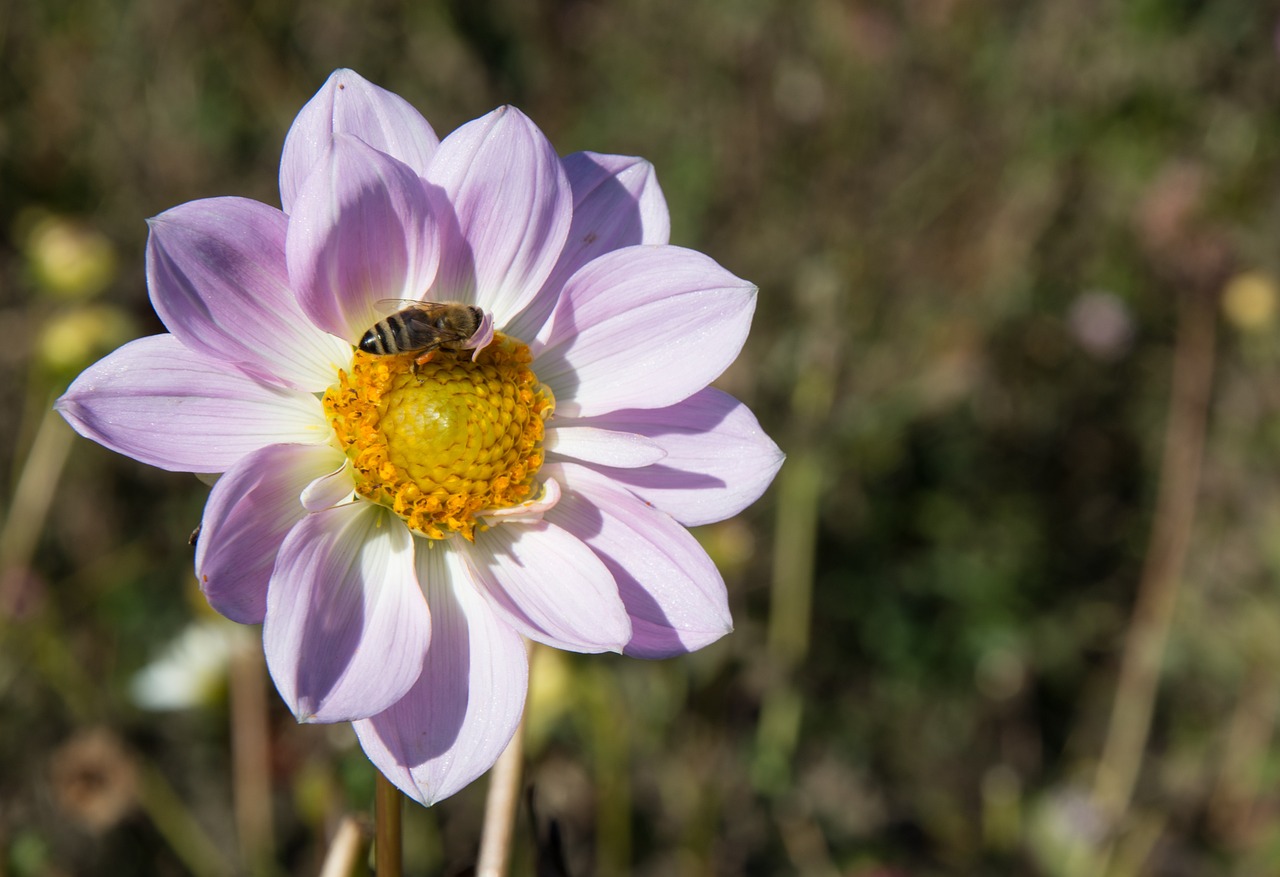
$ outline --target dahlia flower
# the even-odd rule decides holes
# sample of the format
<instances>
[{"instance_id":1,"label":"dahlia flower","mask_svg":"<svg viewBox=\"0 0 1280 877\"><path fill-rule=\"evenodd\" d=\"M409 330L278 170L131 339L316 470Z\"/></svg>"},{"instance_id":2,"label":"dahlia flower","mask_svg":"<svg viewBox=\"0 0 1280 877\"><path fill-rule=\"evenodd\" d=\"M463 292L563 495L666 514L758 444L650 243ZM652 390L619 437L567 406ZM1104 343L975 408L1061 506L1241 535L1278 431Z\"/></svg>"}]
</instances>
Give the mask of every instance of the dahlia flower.
<instances>
[{"instance_id":1,"label":"dahlia flower","mask_svg":"<svg viewBox=\"0 0 1280 877\"><path fill-rule=\"evenodd\" d=\"M525 638L563 649L659 658L699 649L732 629L723 579L686 527L731 517L756 499L773 479L783 457L745 405L708 385L735 359L748 332L757 290L704 255L668 244L668 211L650 164L636 158L580 152L561 159L538 128L517 109L503 106L441 139L407 101L341 69L299 113L285 141L280 171L282 210L246 198L218 197L182 204L150 220L146 275L151 301L169 333L134 340L83 372L56 406L80 434L144 463L175 471L221 474L207 499L195 559L197 579L212 606L232 621L261 624L269 673L300 722L352 721L367 756L402 791L427 805L454 793L491 767L510 739L522 713L528 677ZM481 309L485 323L466 344L375 355L356 345L393 311L421 301L466 303Z\"/></svg>"}]
</instances>

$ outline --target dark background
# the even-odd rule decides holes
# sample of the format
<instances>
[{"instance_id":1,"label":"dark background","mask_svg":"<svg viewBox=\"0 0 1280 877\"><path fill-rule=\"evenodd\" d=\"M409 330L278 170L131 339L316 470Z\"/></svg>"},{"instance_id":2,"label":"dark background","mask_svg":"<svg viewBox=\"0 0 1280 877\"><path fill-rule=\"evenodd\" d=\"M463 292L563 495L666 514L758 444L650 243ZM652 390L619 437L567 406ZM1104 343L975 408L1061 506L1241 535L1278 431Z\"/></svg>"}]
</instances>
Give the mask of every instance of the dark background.
<instances>
[{"instance_id":1,"label":"dark background","mask_svg":"<svg viewBox=\"0 0 1280 877\"><path fill-rule=\"evenodd\" d=\"M521 106L564 154L581 149L646 156L654 163L673 215L672 242L702 250L761 288L753 336L720 385L747 402L790 457L772 491L738 518L697 532L725 572L738 629L698 655L660 663L539 652L527 735L538 827L522 814L513 873L528 876L554 822L573 875L1268 875L1280 870L1280 598L1280 353L1276 315L1280 197L1280 77L1274 4L1251 1L736 0L719 4L657 0L455 0L445 3L53 0L0 5L0 457L0 681L0 875L315 874L342 815L369 812L373 774L347 727L297 727L263 679L256 631L215 624L195 587L188 541L208 490L193 478L152 470L72 436L48 405L80 369L127 339L159 330L143 284L144 218L191 199L234 193L276 204L278 154L292 117L335 67L346 66L411 100L442 134L504 102ZM431 809L406 809L407 874L460 874L473 863L485 782ZM188 708L146 709L132 680L194 624L206 638L174 672Z\"/></svg>"}]
</instances>

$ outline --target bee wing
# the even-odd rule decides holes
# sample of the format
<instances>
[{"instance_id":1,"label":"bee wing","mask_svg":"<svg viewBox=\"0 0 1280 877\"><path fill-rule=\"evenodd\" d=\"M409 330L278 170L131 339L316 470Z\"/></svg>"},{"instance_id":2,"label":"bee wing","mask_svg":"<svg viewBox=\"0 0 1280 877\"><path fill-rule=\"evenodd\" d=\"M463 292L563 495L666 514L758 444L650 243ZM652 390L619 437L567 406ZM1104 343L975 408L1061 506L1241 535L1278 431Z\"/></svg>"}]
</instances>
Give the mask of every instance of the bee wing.
<instances>
[{"instance_id":1,"label":"bee wing","mask_svg":"<svg viewBox=\"0 0 1280 877\"><path fill-rule=\"evenodd\" d=\"M433 339L433 346L449 345L464 341L471 335L442 317L446 309L437 303L423 303L419 306L406 309L400 313L400 318L411 332L419 337Z\"/></svg>"},{"instance_id":2,"label":"bee wing","mask_svg":"<svg viewBox=\"0 0 1280 877\"><path fill-rule=\"evenodd\" d=\"M381 299L375 303L377 308L386 310L387 314L399 314L407 320L413 315L417 317L415 322L426 327L428 318L432 325L439 316L457 304L456 302L442 302L407 299L393 299Z\"/></svg>"},{"instance_id":3,"label":"bee wing","mask_svg":"<svg viewBox=\"0 0 1280 877\"><path fill-rule=\"evenodd\" d=\"M399 309L414 308L433 308L450 305L466 304L464 302L454 301L439 301L403 298L387 298L374 301L375 307L392 311Z\"/></svg>"},{"instance_id":4,"label":"bee wing","mask_svg":"<svg viewBox=\"0 0 1280 877\"><path fill-rule=\"evenodd\" d=\"M434 328L434 321L443 306L442 303L409 299L390 298L379 300L375 303L375 307L384 312L385 317L397 316L407 324L424 329Z\"/></svg>"},{"instance_id":5,"label":"bee wing","mask_svg":"<svg viewBox=\"0 0 1280 877\"><path fill-rule=\"evenodd\" d=\"M412 299L392 298L388 298L375 301L374 306L377 311L389 314L402 310L426 306L435 303Z\"/></svg>"}]
</instances>

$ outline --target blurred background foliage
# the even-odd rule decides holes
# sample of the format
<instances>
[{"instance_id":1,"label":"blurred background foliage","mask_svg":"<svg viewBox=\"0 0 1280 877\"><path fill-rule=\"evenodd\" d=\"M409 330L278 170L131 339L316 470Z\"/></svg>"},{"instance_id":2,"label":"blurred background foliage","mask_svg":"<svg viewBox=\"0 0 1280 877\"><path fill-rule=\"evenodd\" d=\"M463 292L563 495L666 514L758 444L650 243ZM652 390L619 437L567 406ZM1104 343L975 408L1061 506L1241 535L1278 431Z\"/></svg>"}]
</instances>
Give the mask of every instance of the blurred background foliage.
<instances>
[{"instance_id":1,"label":"blurred background foliage","mask_svg":"<svg viewBox=\"0 0 1280 877\"><path fill-rule=\"evenodd\" d=\"M195 588L188 541L207 492L194 478L152 470L73 437L48 406L78 370L129 338L162 330L145 299L143 219L189 199L234 193L278 204L275 170L288 123L334 67L349 66L418 106L441 134L505 101L521 106L564 154L584 148L652 159L673 213L672 242L702 250L761 287L754 334L721 385L749 403L790 458L772 492L739 518L698 532L728 580L738 630L701 654L660 664L539 652L528 730L528 774L537 818L521 817L514 874L562 857L572 875L1263 875L1280 873L1280 330L1276 318L1280 228L1280 83L1275 4L1244 0L901 0L617 0L451 0L444 2L249 0L54 0L0 5L0 453L12 462L0 476L0 875L315 874L342 815L369 811L373 776L347 727L297 727L264 680L256 632L213 620ZM484 782L434 808L406 810L407 873L455 875L473 864Z\"/></svg>"}]
</instances>

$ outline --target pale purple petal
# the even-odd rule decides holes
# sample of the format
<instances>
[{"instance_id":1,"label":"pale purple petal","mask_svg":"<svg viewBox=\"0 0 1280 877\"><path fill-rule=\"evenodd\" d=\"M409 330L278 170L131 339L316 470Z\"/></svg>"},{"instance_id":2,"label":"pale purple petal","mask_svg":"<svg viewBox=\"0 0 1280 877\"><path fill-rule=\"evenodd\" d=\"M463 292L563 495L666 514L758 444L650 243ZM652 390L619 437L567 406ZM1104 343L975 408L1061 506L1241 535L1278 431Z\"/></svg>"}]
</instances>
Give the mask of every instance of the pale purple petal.
<instances>
[{"instance_id":1,"label":"pale purple petal","mask_svg":"<svg viewBox=\"0 0 1280 877\"><path fill-rule=\"evenodd\" d=\"M546 517L584 541L606 565L613 575L632 622L632 637L624 652L634 657L659 658L693 651L719 639L733 628L723 579L705 551L683 526L588 468L573 464L546 466L547 476L561 481L564 492L560 503Z\"/></svg>"},{"instance_id":2,"label":"pale purple petal","mask_svg":"<svg viewBox=\"0 0 1280 877\"><path fill-rule=\"evenodd\" d=\"M666 408L622 410L580 422L646 436L668 452L666 458L655 465L639 469L595 467L687 526L703 525L731 517L755 502L770 484L786 457L764 432L752 412L741 402L715 388L708 388L675 405Z\"/></svg>"},{"instance_id":3,"label":"pale purple petal","mask_svg":"<svg viewBox=\"0 0 1280 877\"><path fill-rule=\"evenodd\" d=\"M286 252L289 275L301 307L320 328L353 343L383 314L377 303L389 299L420 299L435 277L439 251L431 205L424 182L408 166L347 135L335 135L333 146L301 187L290 218L286 240Z\"/></svg>"},{"instance_id":4,"label":"pale purple petal","mask_svg":"<svg viewBox=\"0 0 1280 877\"><path fill-rule=\"evenodd\" d=\"M326 441L331 434L320 403L314 395L272 387L248 377L235 368L185 348L172 334L140 338L122 347L84 371L55 405L77 432L117 452L165 470L208 473L225 471L247 454L268 445L284 443L312 444Z\"/></svg>"},{"instance_id":5,"label":"pale purple petal","mask_svg":"<svg viewBox=\"0 0 1280 877\"><path fill-rule=\"evenodd\" d=\"M574 198L572 223L565 246L541 293L508 328L508 334L522 338L534 338L555 304L560 291L569 277L588 262L609 251L639 244L668 244L670 223L666 204L651 163L635 157L579 152L565 157L562 161Z\"/></svg>"},{"instance_id":6,"label":"pale purple petal","mask_svg":"<svg viewBox=\"0 0 1280 877\"><path fill-rule=\"evenodd\" d=\"M531 639L559 648L580 652L621 651L631 636L630 623L609 570L581 540L555 525L544 521L532 524L505 524L477 534L475 545L459 545L473 580L479 584L500 617Z\"/></svg>"},{"instance_id":7,"label":"pale purple petal","mask_svg":"<svg viewBox=\"0 0 1280 877\"><path fill-rule=\"evenodd\" d=\"M442 231L443 252L436 288L429 298L472 302L493 313L500 329L535 296L554 267L569 230L572 214L572 192L557 154L540 130L520 110L505 106L459 128L441 142L426 178L443 189L454 209L456 224L447 223Z\"/></svg>"},{"instance_id":8,"label":"pale purple petal","mask_svg":"<svg viewBox=\"0 0 1280 877\"><path fill-rule=\"evenodd\" d=\"M460 349L469 349L473 351L471 358L473 362L477 359L481 351L492 343L494 336L494 319L491 311L483 311L483 316L480 325L470 338L460 345Z\"/></svg>"},{"instance_id":9,"label":"pale purple petal","mask_svg":"<svg viewBox=\"0 0 1280 877\"><path fill-rule=\"evenodd\" d=\"M557 455L587 462L622 468L634 468L648 466L666 457L666 451L653 440L634 432L613 430L584 425L557 425L547 430L543 450Z\"/></svg>"},{"instance_id":10,"label":"pale purple petal","mask_svg":"<svg viewBox=\"0 0 1280 877\"><path fill-rule=\"evenodd\" d=\"M754 310L756 287L724 270L709 257L691 250L669 246L641 246L612 251L591 262L571 278L558 305L534 346L534 372L555 392L558 416L592 416L623 408L654 408L674 404L710 384L736 357L746 337Z\"/></svg>"},{"instance_id":11,"label":"pale purple petal","mask_svg":"<svg viewBox=\"0 0 1280 877\"><path fill-rule=\"evenodd\" d=\"M246 624L262 623L266 610L268 584L281 543L289 531L306 513L299 501L299 494L311 480L342 465L344 456L329 445L271 445L246 455L226 472L213 487L204 511L195 556L196 577L211 606L229 619Z\"/></svg>"},{"instance_id":12,"label":"pale purple petal","mask_svg":"<svg viewBox=\"0 0 1280 877\"><path fill-rule=\"evenodd\" d=\"M431 618L415 572L413 539L406 527L387 510L363 501L304 516L283 541L270 583L263 635L268 667L279 692L300 722L330 722L356 720L382 712L403 696L419 677L430 638Z\"/></svg>"},{"instance_id":13,"label":"pale purple petal","mask_svg":"<svg viewBox=\"0 0 1280 877\"><path fill-rule=\"evenodd\" d=\"M350 361L350 345L318 329L301 310L291 290L285 259L286 216L278 210L250 199L227 197L188 202L151 219L147 253L147 277L152 303L168 329L189 348L236 365L243 371L268 382L311 392L321 391L334 381L337 370Z\"/></svg>"},{"instance_id":14,"label":"pale purple petal","mask_svg":"<svg viewBox=\"0 0 1280 877\"><path fill-rule=\"evenodd\" d=\"M457 792L489 769L506 747L521 720L528 683L528 669L525 642L510 626L498 619L469 580L467 570L449 545L436 545L432 550L418 550L418 573L432 610L433 632L423 671L416 684L400 701L382 713L353 724L364 751L383 774L409 796L428 806Z\"/></svg>"},{"instance_id":15,"label":"pale purple petal","mask_svg":"<svg viewBox=\"0 0 1280 877\"><path fill-rule=\"evenodd\" d=\"M333 72L322 88L303 108L295 119L285 140L280 169L280 190L285 213L292 213L294 200L307 177L328 151L334 134L351 134L374 148L403 162L420 175L424 174L438 143L437 135L419 112L403 98L369 82L352 70L340 69Z\"/></svg>"}]
</instances>

